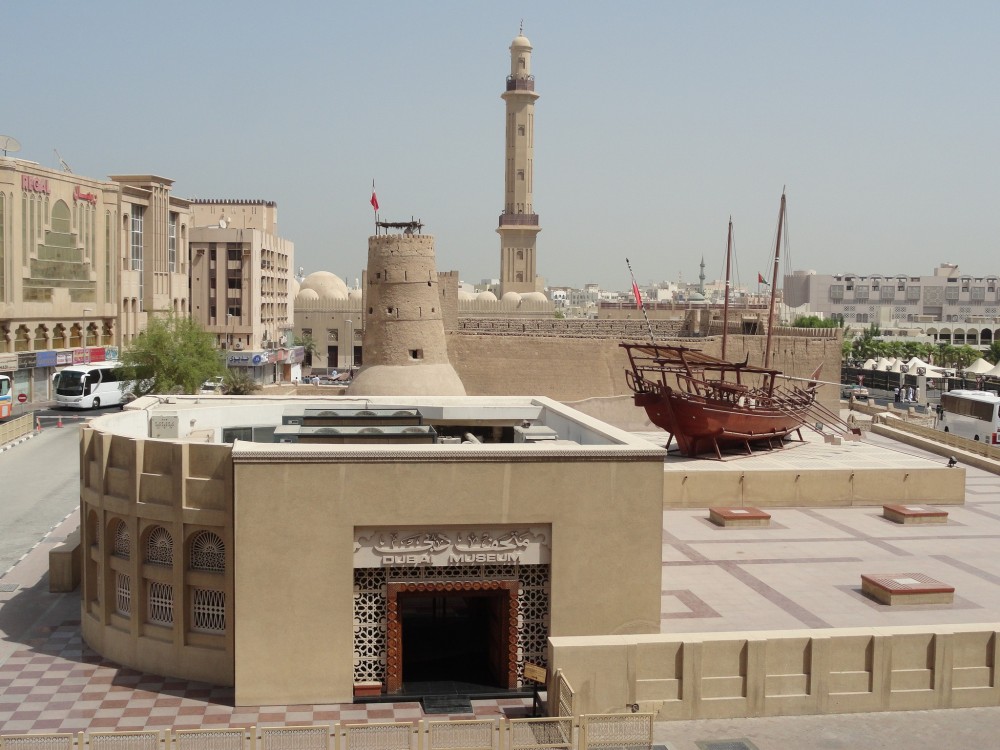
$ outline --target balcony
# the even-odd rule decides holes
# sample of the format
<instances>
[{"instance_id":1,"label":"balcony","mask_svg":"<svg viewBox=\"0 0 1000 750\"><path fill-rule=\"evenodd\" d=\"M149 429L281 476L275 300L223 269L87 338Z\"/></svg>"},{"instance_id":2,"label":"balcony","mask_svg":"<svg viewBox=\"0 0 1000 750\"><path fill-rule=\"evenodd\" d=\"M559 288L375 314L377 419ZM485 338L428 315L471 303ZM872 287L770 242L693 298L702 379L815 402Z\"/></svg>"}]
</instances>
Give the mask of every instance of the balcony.
<instances>
[{"instance_id":1,"label":"balcony","mask_svg":"<svg viewBox=\"0 0 1000 750\"><path fill-rule=\"evenodd\" d=\"M499 218L499 227L510 226L538 226L538 214L522 214L502 213Z\"/></svg>"},{"instance_id":2,"label":"balcony","mask_svg":"<svg viewBox=\"0 0 1000 750\"><path fill-rule=\"evenodd\" d=\"M508 76L506 80L506 91L534 91L534 80L533 76L521 77Z\"/></svg>"}]
</instances>

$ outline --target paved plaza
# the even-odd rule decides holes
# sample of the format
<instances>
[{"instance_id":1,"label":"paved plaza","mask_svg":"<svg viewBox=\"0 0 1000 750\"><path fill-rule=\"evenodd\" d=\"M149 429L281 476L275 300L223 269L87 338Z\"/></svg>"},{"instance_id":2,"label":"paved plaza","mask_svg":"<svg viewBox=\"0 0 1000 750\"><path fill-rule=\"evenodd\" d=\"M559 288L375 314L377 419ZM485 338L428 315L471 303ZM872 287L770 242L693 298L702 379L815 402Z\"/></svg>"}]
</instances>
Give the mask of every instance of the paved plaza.
<instances>
[{"instance_id":1,"label":"paved plaza","mask_svg":"<svg viewBox=\"0 0 1000 750\"><path fill-rule=\"evenodd\" d=\"M948 506L948 523L924 526L897 525L881 517L881 508L772 508L770 528L721 528L710 523L705 508L664 511L662 632L734 631L894 625L1000 622L1000 477L968 468L965 506ZM79 594L49 594L46 575L48 552L77 526L76 514L71 512L0 578L0 734L212 727L327 724L337 721L414 721L425 717L418 703L233 707L231 689L142 674L110 663L84 646L79 638ZM656 741L676 750L695 750L698 742L746 739L759 750L786 748L990 747L1000 732L1000 708L656 723ZM861 573L925 573L957 587L954 604L885 607L861 595ZM473 702L476 717L528 714L526 700ZM879 437L865 437L874 444L939 463L941 459ZM20 446L0 454L0 470L12 471ZM45 440L44 434L25 445Z\"/></svg>"}]
</instances>

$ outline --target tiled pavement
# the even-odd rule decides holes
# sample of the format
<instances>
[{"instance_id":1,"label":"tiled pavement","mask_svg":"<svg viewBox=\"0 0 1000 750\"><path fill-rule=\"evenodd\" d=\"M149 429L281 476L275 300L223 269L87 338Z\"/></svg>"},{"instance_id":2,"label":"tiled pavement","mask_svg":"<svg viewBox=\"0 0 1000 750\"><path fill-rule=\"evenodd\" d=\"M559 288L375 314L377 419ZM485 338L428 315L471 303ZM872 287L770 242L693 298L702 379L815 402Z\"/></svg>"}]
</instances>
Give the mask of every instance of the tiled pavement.
<instances>
[{"instance_id":1,"label":"tiled pavement","mask_svg":"<svg viewBox=\"0 0 1000 750\"><path fill-rule=\"evenodd\" d=\"M1000 570L995 563L1000 535L1000 477L968 468L966 506L950 507L946 526L902 527L882 519L878 508L773 509L771 529L721 529L707 523L704 510L673 510L664 512L662 632L745 630L892 624L937 624L953 622L1000 622ZM425 717L418 703L233 707L231 689L152 676L114 666L83 646L78 633L79 597L49 594L44 574L48 550L76 524L70 516L0 580L0 734L325 724L341 721L415 721ZM760 750L794 747L826 748L925 747L990 746L1000 732L999 708L856 715L660 723L656 729L657 741L678 749L696 749L696 740L750 737ZM957 586L956 604L885 608L860 595L861 572L923 572ZM527 715L526 700L473 702L475 716Z\"/></svg>"}]
</instances>

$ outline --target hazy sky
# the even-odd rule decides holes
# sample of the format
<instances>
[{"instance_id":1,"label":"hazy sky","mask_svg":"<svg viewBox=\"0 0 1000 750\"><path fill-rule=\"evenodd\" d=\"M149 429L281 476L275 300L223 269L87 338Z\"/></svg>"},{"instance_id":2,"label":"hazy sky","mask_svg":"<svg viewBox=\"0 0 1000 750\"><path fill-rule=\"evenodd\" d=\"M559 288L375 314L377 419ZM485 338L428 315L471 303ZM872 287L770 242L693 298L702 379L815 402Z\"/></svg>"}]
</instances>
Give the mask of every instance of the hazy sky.
<instances>
[{"instance_id":1,"label":"hazy sky","mask_svg":"<svg viewBox=\"0 0 1000 750\"><path fill-rule=\"evenodd\" d=\"M0 20L4 35L0 132L22 142L20 157L56 168L55 148L77 174L98 178L117 173L153 173L173 179L180 197L267 199L279 204L279 234L295 242L296 266L334 272L352 283L364 265L374 217L368 202L374 177L384 220L422 219L436 240L438 266L473 282L499 275L498 216L503 207L504 80L509 70L509 46L523 17L536 79L535 209L540 214L537 269L551 284L628 289L627 255L640 281L695 279L704 254L709 278L722 275L727 220L732 214L742 281L767 273L782 186L788 190L791 267L833 272L929 274L939 262L955 262L972 274L998 273L1000 198L1000 2L558 2L486 3L463 0L424 2L87 2L5 2Z\"/></svg>"}]
</instances>

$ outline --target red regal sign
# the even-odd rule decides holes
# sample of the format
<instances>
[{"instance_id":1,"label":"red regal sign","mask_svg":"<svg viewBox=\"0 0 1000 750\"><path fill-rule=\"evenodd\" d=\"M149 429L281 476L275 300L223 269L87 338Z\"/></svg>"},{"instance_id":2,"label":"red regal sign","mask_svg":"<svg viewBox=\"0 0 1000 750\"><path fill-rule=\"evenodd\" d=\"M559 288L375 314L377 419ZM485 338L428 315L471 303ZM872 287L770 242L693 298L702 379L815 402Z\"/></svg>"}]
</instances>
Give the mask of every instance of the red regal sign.
<instances>
[{"instance_id":1,"label":"red regal sign","mask_svg":"<svg viewBox=\"0 0 1000 750\"><path fill-rule=\"evenodd\" d=\"M50 194L51 192L47 179L25 174L21 174L21 184L22 190L40 193Z\"/></svg>"}]
</instances>

